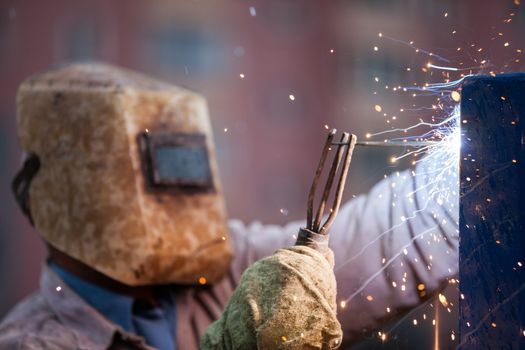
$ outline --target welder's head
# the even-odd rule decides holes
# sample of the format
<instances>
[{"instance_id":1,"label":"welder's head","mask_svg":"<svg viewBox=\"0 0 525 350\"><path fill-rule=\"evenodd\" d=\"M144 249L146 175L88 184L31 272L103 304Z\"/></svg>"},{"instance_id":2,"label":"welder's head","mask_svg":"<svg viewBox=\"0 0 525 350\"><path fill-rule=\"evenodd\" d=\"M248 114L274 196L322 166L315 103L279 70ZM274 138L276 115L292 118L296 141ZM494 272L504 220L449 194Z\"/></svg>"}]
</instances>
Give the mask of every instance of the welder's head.
<instances>
[{"instance_id":1,"label":"welder's head","mask_svg":"<svg viewBox=\"0 0 525 350\"><path fill-rule=\"evenodd\" d=\"M227 269L231 256L225 209L218 174L211 130L205 99L195 93L147 78L132 72L101 64L72 64L26 79L19 88L17 99L17 124L20 143L29 155L22 170L14 181L14 189L21 207L47 242L58 250L118 281L130 285L145 285L171 283L193 283L218 280Z\"/></svg>"}]
</instances>

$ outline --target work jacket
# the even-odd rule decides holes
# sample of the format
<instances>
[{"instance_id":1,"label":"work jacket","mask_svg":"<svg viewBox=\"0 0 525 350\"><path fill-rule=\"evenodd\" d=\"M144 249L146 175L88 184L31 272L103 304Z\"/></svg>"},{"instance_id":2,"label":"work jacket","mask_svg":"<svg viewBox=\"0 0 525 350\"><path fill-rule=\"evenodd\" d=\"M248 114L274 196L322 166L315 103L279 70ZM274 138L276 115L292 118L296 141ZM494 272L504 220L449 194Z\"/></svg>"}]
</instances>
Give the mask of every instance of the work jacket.
<instances>
[{"instance_id":1,"label":"work jacket","mask_svg":"<svg viewBox=\"0 0 525 350\"><path fill-rule=\"evenodd\" d=\"M338 317L343 330L343 348L390 318L400 315L423 302L441 288L458 272L458 236L457 185L457 175L453 169L450 177L451 185L445 197L437 198L431 195L432 172L413 173L409 171L393 174L379 183L366 195L359 196L343 205L330 231L330 245L335 254L335 273L338 286ZM42 272L39 291L15 306L0 325L0 349L149 349L141 338L125 331L105 318L73 292L49 267L45 266ZM304 226L304 221L292 222L284 226L264 225L260 223L245 224L233 219L229 226L235 254L228 273L221 282L207 286L173 286L173 295L176 302L176 335L177 349L188 350L197 349L201 337L210 323L219 318L245 269L258 259L272 254L276 249L294 244L299 227Z\"/></svg>"}]
</instances>

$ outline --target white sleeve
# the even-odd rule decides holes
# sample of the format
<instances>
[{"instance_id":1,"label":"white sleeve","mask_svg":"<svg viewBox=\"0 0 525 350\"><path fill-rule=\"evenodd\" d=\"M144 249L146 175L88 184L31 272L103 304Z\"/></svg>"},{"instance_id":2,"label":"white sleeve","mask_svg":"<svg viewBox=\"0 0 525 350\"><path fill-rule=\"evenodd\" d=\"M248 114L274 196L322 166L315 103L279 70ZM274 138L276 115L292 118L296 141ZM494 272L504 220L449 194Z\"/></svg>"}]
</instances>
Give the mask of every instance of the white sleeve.
<instances>
[{"instance_id":1,"label":"white sleeve","mask_svg":"<svg viewBox=\"0 0 525 350\"><path fill-rule=\"evenodd\" d=\"M449 169L438 177L432 166L423 163L416 170L393 174L379 183L366 195L361 196L346 204L341 210L331 230L331 245L336 257L336 275L338 286L338 316L342 324L346 341L358 338L365 332L376 328L389 319L411 310L443 288L458 271L458 192L457 169Z\"/></svg>"},{"instance_id":2,"label":"white sleeve","mask_svg":"<svg viewBox=\"0 0 525 350\"><path fill-rule=\"evenodd\" d=\"M330 245L335 254L335 270L338 287L338 317L342 325L345 342L359 338L363 332L372 330L387 320L410 310L444 287L458 271L458 206L457 169L449 169L447 173L437 176L433 168L423 163L415 169L393 174L380 182L366 195L359 196L343 205L330 230ZM247 226L238 220L229 222L236 253L232 267L232 277L237 282L246 267L261 258L269 255L278 248L293 245L299 228L305 225L304 221L292 222L284 226L266 225L255 223ZM440 184L434 183L439 178Z\"/></svg>"}]
</instances>

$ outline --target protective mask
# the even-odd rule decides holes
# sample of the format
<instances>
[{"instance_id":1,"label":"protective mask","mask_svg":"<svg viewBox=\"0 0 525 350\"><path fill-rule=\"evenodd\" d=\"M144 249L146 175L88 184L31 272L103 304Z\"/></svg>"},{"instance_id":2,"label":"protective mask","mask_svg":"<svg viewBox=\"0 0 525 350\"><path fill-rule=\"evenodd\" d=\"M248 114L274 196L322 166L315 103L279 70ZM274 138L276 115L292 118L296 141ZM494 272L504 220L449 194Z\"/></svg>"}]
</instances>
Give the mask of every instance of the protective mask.
<instances>
[{"instance_id":1,"label":"protective mask","mask_svg":"<svg viewBox=\"0 0 525 350\"><path fill-rule=\"evenodd\" d=\"M41 165L29 186L29 205L34 225L47 242L59 250L117 281L133 286L172 283L192 284L218 281L229 267L232 254L226 220L226 213L218 173L210 123L205 99L195 93L148 78L132 72L101 64L72 64L27 79L19 88L17 99L17 123L19 140L24 150L37 155Z\"/></svg>"}]
</instances>

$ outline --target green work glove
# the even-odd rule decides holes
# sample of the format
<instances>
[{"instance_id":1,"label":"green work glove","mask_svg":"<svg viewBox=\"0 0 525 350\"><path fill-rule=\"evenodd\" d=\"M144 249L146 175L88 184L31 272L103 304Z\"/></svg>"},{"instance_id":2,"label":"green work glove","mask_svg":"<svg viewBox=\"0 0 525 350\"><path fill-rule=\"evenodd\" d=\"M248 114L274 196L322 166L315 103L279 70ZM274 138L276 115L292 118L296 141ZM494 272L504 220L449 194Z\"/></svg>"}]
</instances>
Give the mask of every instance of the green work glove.
<instances>
[{"instance_id":1,"label":"green work glove","mask_svg":"<svg viewBox=\"0 0 525 350\"><path fill-rule=\"evenodd\" d=\"M221 318L208 328L201 342L201 349L207 350L212 349L230 350L237 349L337 349L341 343L342 335L341 328L336 316L336 282L333 270L333 253L328 247L328 236L318 234L302 228L296 246L277 250L274 254L255 263L245 271Z\"/></svg>"}]
</instances>

